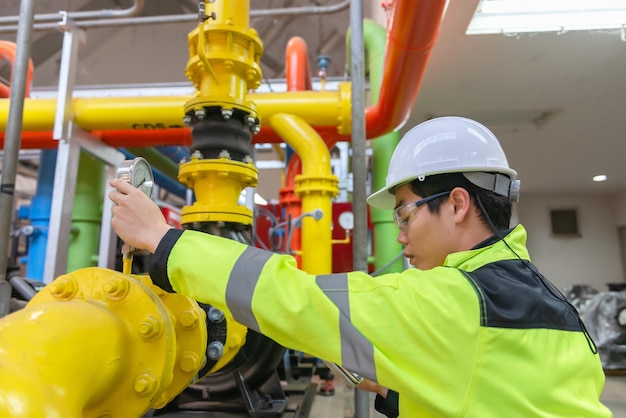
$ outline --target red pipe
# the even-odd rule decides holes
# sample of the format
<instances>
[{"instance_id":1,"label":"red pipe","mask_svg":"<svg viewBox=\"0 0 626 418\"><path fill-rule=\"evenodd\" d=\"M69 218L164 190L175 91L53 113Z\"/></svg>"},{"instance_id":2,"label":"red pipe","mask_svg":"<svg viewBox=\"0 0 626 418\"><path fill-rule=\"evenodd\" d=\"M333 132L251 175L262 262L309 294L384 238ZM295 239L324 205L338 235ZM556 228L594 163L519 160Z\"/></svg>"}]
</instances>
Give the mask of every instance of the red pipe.
<instances>
[{"instance_id":1,"label":"red pipe","mask_svg":"<svg viewBox=\"0 0 626 418\"><path fill-rule=\"evenodd\" d=\"M108 145L115 147L132 147L167 146L174 145L191 146L191 128L169 128L167 129L115 130L95 130L90 133ZM52 131L31 131L22 133L21 149L52 149L57 147L58 143L52 137ZM321 127L314 127L330 148L338 141L349 141L351 136L338 134L335 127L325 126ZM266 127L253 137L252 143L280 143L285 142L271 128ZM4 146L5 132L0 132L0 147Z\"/></svg>"},{"instance_id":2,"label":"red pipe","mask_svg":"<svg viewBox=\"0 0 626 418\"><path fill-rule=\"evenodd\" d=\"M408 119L418 92L433 45L438 36L447 0L395 0L387 31L386 55L378 102L365 110L367 138L376 138L396 129ZM148 146L161 144L174 145L190 145L190 133L188 128L179 128L188 132L183 135L178 128L160 130L146 130L98 131L97 135L106 143L113 146ZM56 148L56 143L48 132L49 140L44 140L40 133L32 133L24 132L22 139L22 148L39 148L43 141L44 148ZM338 141L350 141L350 136L337 134L336 127L314 127L330 147ZM253 143L283 143L282 139L269 128L262 128L260 133L253 137Z\"/></svg>"},{"instance_id":3,"label":"red pipe","mask_svg":"<svg viewBox=\"0 0 626 418\"><path fill-rule=\"evenodd\" d=\"M16 51L17 47L15 43L8 41L0 41L0 59L8 60L11 64L11 84L14 74L13 72L16 55ZM30 97L30 92L32 81L32 76L34 67L31 58L28 63L27 80L25 90L25 97ZM0 83L0 98L10 98L10 87Z\"/></svg>"},{"instance_id":4,"label":"red pipe","mask_svg":"<svg viewBox=\"0 0 626 418\"><path fill-rule=\"evenodd\" d=\"M302 163L300 158L297 154L293 154L289 160L287 168L287 174L285 180L285 186L279 189L279 204L285 211L285 220L291 221L299 217L302 212L302 201L295 192L295 176L302 173ZM302 249L301 234L301 229L298 226L291 234L291 242L283 241L283 246L281 249L284 253L290 248L294 254L298 267L302 267L302 257L297 253ZM288 223L287 230L293 227ZM289 234L285 234L287 237Z\"/></svg>"},{"instance_id":5,"label":"red pipe","mask_svg":"<svg viewBox=\"0 0 626 418\"><path fill-rule=\"evenodd\" d=\"M396 129L406 121L416 100L418 92L432 48L438 36L447 0L397 0L394 2L387 33L386 54L378 101L375 105L368 107L365 112L367 138L376 138Z\"/></svg>"}]
</instances>

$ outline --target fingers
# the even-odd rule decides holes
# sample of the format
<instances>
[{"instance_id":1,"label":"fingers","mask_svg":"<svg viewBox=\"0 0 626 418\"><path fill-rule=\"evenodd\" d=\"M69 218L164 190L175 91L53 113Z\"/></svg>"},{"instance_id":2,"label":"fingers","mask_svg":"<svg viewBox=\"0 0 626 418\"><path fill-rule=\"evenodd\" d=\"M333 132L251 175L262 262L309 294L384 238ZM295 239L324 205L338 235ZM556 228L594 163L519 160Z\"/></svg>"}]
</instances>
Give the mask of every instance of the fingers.
<instances>
[{"instance_id":1,"label":"fingers","mask_svg":"<svg viewBox=\"0 0 626 418\"><path fill-rule=\"evenodd\" d=\"M113 229L123 241L134 247L154 252L162 236L170 229L158 205L142 192L124 180L114 179L109 182L110 186L114 188L109 194L109 198L116 204L111 207L112 216L111 225Z\"/></svg>"}]
</instances>

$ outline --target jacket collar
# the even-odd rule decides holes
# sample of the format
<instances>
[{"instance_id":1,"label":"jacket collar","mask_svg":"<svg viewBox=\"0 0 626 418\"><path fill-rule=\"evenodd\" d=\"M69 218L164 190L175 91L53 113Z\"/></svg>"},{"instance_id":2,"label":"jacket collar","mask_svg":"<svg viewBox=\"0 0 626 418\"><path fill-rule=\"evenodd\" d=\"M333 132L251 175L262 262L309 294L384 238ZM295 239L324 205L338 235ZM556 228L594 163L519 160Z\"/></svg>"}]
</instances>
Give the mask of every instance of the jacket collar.
<instances>
[{"instance_id":1,"label":"jacket collar","mask_svg":"<svg viewBox=\"0 0 626 418\"><path fill-rule=\"evenodd\" d=\"M485 264L504 259L514 259L521 258L530 261L529 255L526 246L527 234L525 228L520 224L511 229L503 231L499 234L495 234L486 240L480 243L471 250L449 254L444 261L443 266L457 268L471 271Z\"/></svg>"}]
</instances>

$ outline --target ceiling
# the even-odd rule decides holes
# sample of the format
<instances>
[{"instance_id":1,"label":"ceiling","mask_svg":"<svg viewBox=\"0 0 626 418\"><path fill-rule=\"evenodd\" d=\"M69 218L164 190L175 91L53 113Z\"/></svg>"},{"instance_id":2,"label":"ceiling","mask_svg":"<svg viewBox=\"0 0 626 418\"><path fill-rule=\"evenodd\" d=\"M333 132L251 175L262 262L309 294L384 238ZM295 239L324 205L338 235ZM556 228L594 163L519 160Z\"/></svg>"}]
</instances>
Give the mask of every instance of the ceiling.
<instances>
[{"instance_id":1,"label":"ceiling","mask_svg":"<svg viewBox=\"0 0 626 418\"><path fill-rule=\"evenodd\" d=\"M479 0L450 0L438 40L434 47L410 118L400 130L404 131L429 117L454 114L475 118L490 127L499 138L513 168L517 170L522 183L522 195L600 195L615 196L626 192L626 175L623 162L625 154L626 46L619 31L528 34L516 36L463 34ZM178 23L86 29L87 41L80 51L77 85L93 85L187 82L184 71L188 55L186 35L195 27L195 21ZM250 26L258 31L264 45L264 54L261 62L264 79L284 78L284 50L289 37L300 36L306 40L313 68L319 55L331 56L328 76L343 77L345 72L345 37L349 22L349 7L334 13L294 16L254 17L254 10L277 8L336 5L345 2L338 0L252 0ZM31 54L35 67L33 89L56 86L62 35L57 30L33 32ZM35 13L126 8L133 4L129 0L37 0ZM146 0L140 16L196 14L197 1ZM365 15L383 23L385 19L380 0L372 0L363 7ZM19 15L19 0L3 0L3 16ZM0 77L8 78L11 72L7 64L0 64ZM608 180L602 183L592 182L592 176L606 173ZM15 33L0 32L0 39L15 40Z\"/></svg>"}]
</instances>

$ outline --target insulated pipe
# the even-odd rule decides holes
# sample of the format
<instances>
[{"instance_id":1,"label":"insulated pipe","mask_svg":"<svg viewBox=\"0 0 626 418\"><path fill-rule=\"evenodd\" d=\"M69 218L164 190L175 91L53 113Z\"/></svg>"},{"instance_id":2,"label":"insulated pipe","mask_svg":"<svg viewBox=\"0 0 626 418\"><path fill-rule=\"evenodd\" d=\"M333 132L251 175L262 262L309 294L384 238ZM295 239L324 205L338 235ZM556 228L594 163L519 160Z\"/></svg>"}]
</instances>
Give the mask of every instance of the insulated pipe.
<instances>
[{"instance_id":1,"label":"insulated pipe","mask_svg":"<svg viewBox=\"0 0 626 418\"><path fill-rule=\"evenodd\" d=\"M375 105L365 109L367 138L374 138L399 128L407 119L415 102L431 51L438 36L447 0L396 0L393 4L387 35L385 63L380 90L379 99Z\"/></svg>"},{"instance_id":2,"label":"insulated pipe","mask_svg":"<svg viewBox=\"0 0 626 418\"><path fill-rule=\"evenodd\" d=\"M270 118L269 123L273 128L298 154L302 160L303 174L296 177L296 193L302 200L302 269L311 274L327 274L332 272L332 236L331 232L332 216L332 206L331 199L338 194L338 178L332 174L330 163L330 154L326 145L317 132L298 116L286 114L276 114ZM307 215L313 213L321 210L322 216L319 220Z\"/></svg>"},{"instance_id":3,"label":"insulated pipe","mask_svg":"<svg viewBox=\"0 0 626 418\"><path fill-rule=\"evenodd\" d=\"M13 69L15 61L17 47L15 43L7 41L0 41L0 59L7 60L11 63L12 70L11 77L12 79L14 76ZM32 76L34 67L31 59L29 59L28 64L28 68L26 76L25 97L29 97L32 83ZM10 98L10 87L0 83L0 98Z\"/></svg>"}]
</instances>

